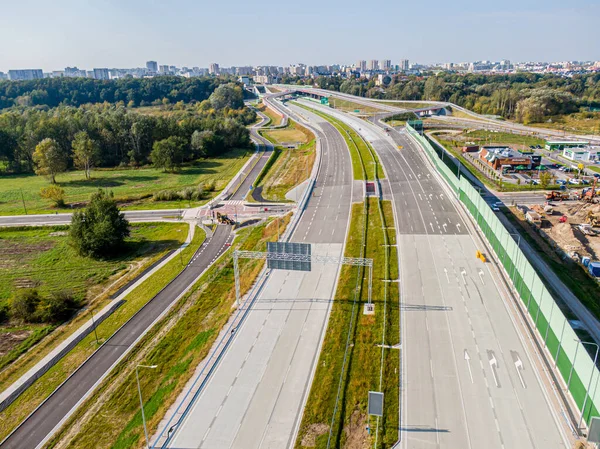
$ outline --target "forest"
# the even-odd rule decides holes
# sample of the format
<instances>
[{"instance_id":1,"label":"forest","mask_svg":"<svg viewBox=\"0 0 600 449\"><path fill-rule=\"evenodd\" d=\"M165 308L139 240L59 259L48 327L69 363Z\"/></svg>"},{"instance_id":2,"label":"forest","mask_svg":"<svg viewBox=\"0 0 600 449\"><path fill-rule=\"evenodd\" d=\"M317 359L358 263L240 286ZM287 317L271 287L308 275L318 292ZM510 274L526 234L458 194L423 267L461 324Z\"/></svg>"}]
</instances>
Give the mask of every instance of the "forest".
<instances>
[{"instance_id":1,"label":"forest","mask_svg":"<svg viewBox=\"0 0 600 449\"><path fill-rule=\"evenodd\" d=\"M244 107L242 87L232 83L220 85L209 92L198 93L198 98L207 97L202 101L192 100L188 105L182 100L171 106L169 113L143 114L120 103L85 104L77 107L67 105L62 100L60 106L52 108L27 107L10 109L0 114L0 172L13 173L32 173L41 164L35 159L36 148L43 141L51 141L57 157L66 164L66 169L73 168L75 161L74 154L74 141L90 147L94 166L103 167L128 166L140 166L152 162L152 150L158 148L157 152L175 142L179 148L181 163L201 157L213 157L235 148L248 148L251 143L246 126L257 119L254 110ZM155 145L164 140L164 145ZM174 94L172 98L180 98Z\"/></svg>"},{"instance_id":2,"label":"forest","mask_svg":"<svg viewBox=\"0 0 600 449\"><path fill-rule=\"evenodd\" d=\"M350 80L337 77L318 77L314 82L318 87L364 97L394 100L426 100L451 102L481 114L497 115L524 123L536 123L544 121L549 117L577 112L593 114L593 110L600 108L600 73L567 77L551 74L518 73L502 75L493 75L441 73L424 76L414 76L394 75L389 85L385 88L376 86L375 79L357 78ZM285 81L302 83L305 81L290 79Z\"/></svg>"}]
</instances>

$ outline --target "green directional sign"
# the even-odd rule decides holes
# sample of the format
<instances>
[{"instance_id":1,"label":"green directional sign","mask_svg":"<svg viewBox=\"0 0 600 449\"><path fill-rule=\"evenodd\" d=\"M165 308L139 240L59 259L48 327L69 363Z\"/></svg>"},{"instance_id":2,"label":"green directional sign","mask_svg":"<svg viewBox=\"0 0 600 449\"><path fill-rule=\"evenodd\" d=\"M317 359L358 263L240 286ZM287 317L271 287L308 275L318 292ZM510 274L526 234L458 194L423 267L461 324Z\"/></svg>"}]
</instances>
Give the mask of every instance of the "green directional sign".
<instances>
[{"instance_id":1,"label":"green directional sign","mask_svg":"<svg viewBox=\"0 0 600 449\"><path fill-rule=\"evenodd\" d=\"M324 105L329 105L329 101L327 97L324 97L320 99L320 103Z\"/></svg>"}]
</instances>

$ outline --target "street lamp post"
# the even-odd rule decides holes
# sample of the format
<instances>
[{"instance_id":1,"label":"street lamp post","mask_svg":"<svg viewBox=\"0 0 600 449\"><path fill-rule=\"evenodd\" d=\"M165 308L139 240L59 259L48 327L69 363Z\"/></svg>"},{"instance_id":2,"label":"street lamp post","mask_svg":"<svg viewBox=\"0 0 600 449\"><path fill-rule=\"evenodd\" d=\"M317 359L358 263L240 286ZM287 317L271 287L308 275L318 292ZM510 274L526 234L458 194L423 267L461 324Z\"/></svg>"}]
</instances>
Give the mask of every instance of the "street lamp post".
<instances>
[{"instance_id":1,"label":"street lamp post","mask_svg":"<svg viewBox=\"0 0 600 449\"><path fill-rule=\"evenodd\" d=\"M88 309L88 310L90 313L92 320L93 328L95 336L96 342L96 344L99 344L98 335L97 337L96 323L94 317L94 315L91 309Z\"/></svg>"},{"instance_id":2,"label":"street lamp post","mask_svg":"<svg viewBox=\"0 0 600 449\"><path fill-rule=\"evenodd\" d=\"M147 428L144 411L143 402L138 372L139 368L144 368L153 369L157 368L157 365L149 365L151 366L143 365L136 365L136 375L137 385L139 396L141 411L146 442L147 449L150 449L148 433Z\"/></svg>"},{"instance_id":3,"label":"street lamp post","mask_svg":"<svg viewBox=\"0 0 600 449\"><path fill-rule=\"evenodd\" d=\"M586 389L586 393L584 401L581 412L581 415L578 427L578 429L581 429L581 425L583 420L588 397L589 395L589 390L591 386L592 381L595 370L593 369L591 370L590 379L588 385ZM600 348L597 343L591 342L586 342L579 340L582 345L588 344L596 346L596 351L593 364L595 368Z\"/></svg>"}]
</instances>

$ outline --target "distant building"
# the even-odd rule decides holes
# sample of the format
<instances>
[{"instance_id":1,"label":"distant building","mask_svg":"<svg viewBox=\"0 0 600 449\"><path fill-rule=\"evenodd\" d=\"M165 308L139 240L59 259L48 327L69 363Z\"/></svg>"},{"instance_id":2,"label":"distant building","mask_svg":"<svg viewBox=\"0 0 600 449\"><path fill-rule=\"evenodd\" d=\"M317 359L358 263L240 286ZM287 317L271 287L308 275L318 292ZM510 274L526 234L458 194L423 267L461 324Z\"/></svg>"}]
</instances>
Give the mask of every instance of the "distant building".
<instances>
[{"instance_id":1,"label":"distant building","mask_svg":"<svg viewBox=\"0 0 600 449\"><path fill-rule=\"evenodd\" d=\"M63 71L55 71L51 72L51 77L54 78L61 78L65 76L65 72Z\"/></svg>"},{"instance_id":2,"label":"distant building","mask_svg":"<svg viewBox=\"0 0 600 449\"><path fill-rule=\"evenodd\" d=\"M541 161L541 156L537 155L525 155L508 147L496 146L483 146L479 154L479 158L495 170L502 170L503 173L508 170L530 170L540 165Z\"/></svg>"},{"instance_id":3,"label":"distant building","mask_svg":"<svg viewBox=\"0 0 600 449\"><path fill-rule=\"evenodd\" d=\"M401 59L400 64L400 70L403 71L408 71L410 67L409 60L407 59Z\"/></svg>"},{"instance_id":4,"label":"distant building","mask_svg":"<svg viewBox=\"0 0 600 449\"><path fill-rule=\"evenodd\" d=\"M158 65L156 61L147 61L146 63L146 67L149 72L153 73L157 73L158 71Z\"/></svg>"},{"instance_id":5,"label":"distant building","mask_svg":"<svg viewBox=\"0 0 600 449\"><path fill-rule=\"evenodd\" d=\"M359 60L356 65L356 69L361 72L365 72L367 67L367 63L366 60Z\"/></svg>"},{"instance_id":6,"label":"distant building","mask_svg":"<svg viewBox=\"0 0 600 449\"><path fill-rule=\"evenodd\" d=\"M86 77L86 72L87 71L78 69L78 67L66 67L64 71L64 76L67 77Z\"/></svg>"},{"instance_id":7,"label":"distant building","mask_svg":"<svg viewBox=\"0 0 600 449\"><path fill-rule=\"evenodd\" d=\"M572 161L579 162L586 162L590 161L591 152L587 149L583 148L565 148L563 151L562 156Z\"/></svg>"},{"instance_id":8,"label":"distant building","mask_svg":"<svg viewBox=\"0 0 600 449\"><path fill-rule=\"evenodd\" d=\"M391 60L381 60L380 63L380 70L387 71L389 71L391 68Z\"/></svg>"},{"instance_id":9,"label":"distant building","mask_svg":"<svg viewBox=\"0 0 600 449\"><path fill-rule=\"evenodd\" d=\"M209 67L209 74L214 75L218 75L220 72L219 64L215 63L211 63Z\"/></svg>"},{"instance_id":10,"label":"distant building","mask_svg":"<svg viewBox=\"0 0 600 449\"><path fill-rule=\"evenodd\" d=\"M93 71L93 78L97 80L108 80L110 79L109 70L106 68L94 68Z\"/></svg>"},{"instance_id":11,"label":"distant building","mask_svg":"<svg viewBox=\"0 0 600 449\"><path fill-rule=\"evenodd\" d=\"M3 73L5 72L0 72L0 80L7 80L8 78L7 74Z\"/></svg>"},{"instance_id":12,"label":"distant building","mask_svg":"<svg viewBox=\"0 0 600 449\"><path fill-rule=\"evenodd\" d=\"M43 79L43 71L40 69L23 69L21 70L9 70L8 75L8 79L12 81L26 80Z\"/></svg>"},{"instance_id":13,"label":"distant building","mask_svg":"<svg viewBox=\"0 0 600 449\"><path fill-rule=\"evenodd\" d=\"M250 77L246 75L243 75L239 77L238 81L243 84L247 86L250 85L251 81L251 79Z\"/></svg>"},{"instance_id":14,"label":"distant building","mask_svg":"<svg viewBox=\"0 0 600 449\"><path fill-rule=\"evenodd\" d=\"M269 84L278 83L279 79L275 76L269 75L255 75L253 79L256 84Z\"/></svg>"},{"instance_id":15,"label":"distant building","mask_svg":"<svg viewBox=\"0 0 600 449\"><path fill-rule=\"evenodd\" d=\"M370 60L368 64L367 69L373 71L378 70L379 66L379 64L377 60Z\"/></svg>"},{"instance_id":16,"label":"distant building","mask_svg":"<svg viewBox=\"0 0 600 449\"><path fill-rule=\"evenodd\" d=\"M159 68L159 73L166 75L170 73L169 66L167 65L160 65Z\"/></svg>"}]
</instances>

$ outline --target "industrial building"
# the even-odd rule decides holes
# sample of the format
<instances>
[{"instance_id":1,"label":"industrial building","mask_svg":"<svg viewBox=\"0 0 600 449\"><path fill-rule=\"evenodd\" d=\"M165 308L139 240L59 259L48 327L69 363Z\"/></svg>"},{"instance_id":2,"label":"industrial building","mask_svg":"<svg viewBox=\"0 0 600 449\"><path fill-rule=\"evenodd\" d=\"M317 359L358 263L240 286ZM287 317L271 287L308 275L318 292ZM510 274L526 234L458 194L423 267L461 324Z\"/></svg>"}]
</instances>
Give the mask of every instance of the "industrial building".
<instances>
[{"instance_id":1,"label":"industrial building","mask_svg":"<svg viewBox=\"0 0 600 449\"><path fill-rule=\"evenodd\" d=\"M492 168L495 170L501 170L504 172L510 170L530 170L538 167L541 163L541 156L537 155L525 155L509 147L501 146L483 146L479 154L479 158Z\"/></svg>"}]
</instances>

